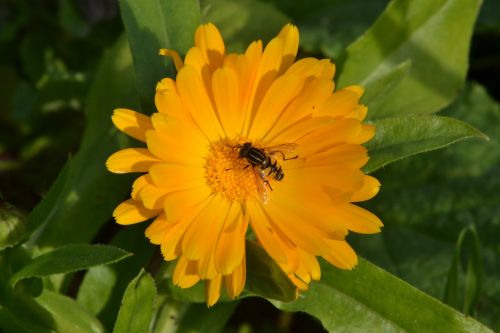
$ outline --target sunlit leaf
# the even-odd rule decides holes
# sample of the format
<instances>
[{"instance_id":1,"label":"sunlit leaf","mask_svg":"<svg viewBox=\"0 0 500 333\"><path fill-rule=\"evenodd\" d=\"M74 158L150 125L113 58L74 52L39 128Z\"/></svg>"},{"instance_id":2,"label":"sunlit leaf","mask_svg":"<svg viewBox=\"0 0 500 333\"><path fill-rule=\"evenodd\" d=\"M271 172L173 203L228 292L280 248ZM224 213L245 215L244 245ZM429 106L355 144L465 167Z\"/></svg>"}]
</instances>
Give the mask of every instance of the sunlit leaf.
<instances>
[{"instance_id":1,"label":"sunlit leaf","mask_svg":"<svg viewBox=\"0 0 500 333\"><path fill-rule=\"evenodd\" d=\"M366 145L369 150L370 159L368 163L363 169L367 172L371 172L383 166L400 159L413 155L441 148L460 140L473 137L488 139L485 135L470 125L461 121L452 118L424 115L422 116L406 116L381 119L374 122L376 129L376 136L370 141Z\"/></svg>"},{"instance_id":2,"label":"sunlit leaf","mask_svg":"<svg viewBox=\"0 0 500 333\"><path fill-rule=\"evenodd\" d=\"M310 314L321 320L324 327L330 332L350 332L354 330L362 332L380 331L385 332L492 332L478 322L458 312L365 260L361 260L359 265L352 271L343 271L323 262L321 281L312 283L309 291L302 294L297 301L289 303L272 302L279 308L288 311L302 311Z\"/></svg>"},{"instance_id":3,"label":"sunlit leaf","mask_svg":"<svg viewBox=\"0 0 500 333\"><path fill-rule=\"evenodd\" d=\"M105 331L100 322L90 314L72 298L47 290L45 290L36 300L37 303L50 313L53 321L52 326L56 332L89 333L104 333Z\"/></svg>"},{"instance_id":4,"label":"sunlit leaf","mask_svg":"<svg viewBox=\"0 0 500 333\"><path fill-rule=\"evenodd\" d=\"M177 1L173 0L162 1L156 0L137 1L133 0L121 0L120 5L122 17L132 53L138 88L144 113L150 113L154 111L154 99L155 87L158 81L165 77L173 74L172 66L168 67L166 58L158 54L160 48L174 49L182 55L193 45L194 32L200 21L200 11L198 1L194 0Z\"/></svg>"},{"instance_id":5,"label":"sunlit leaf","mask_svg":"<svg viewBox=\"0 0 500 333\"><path fill-rule=\"evenodd\" d=\"M464 92L443 114L460 118L479 128L490 137L490 141L468 140L442 150L419 155L398 162L376 171L375 175L382 183L381 191L375 198L366 203L367 208L383 218L385 225L382 235L368 238L351 236L351 241L356 251L425 292L441 300L445 294L445 287L461 230L471 225L476 227L481 246L481 262L484 270L482 292L474 310L476 318L496 331L500 331L500 273L498 239L500 228L500 199L498 171L500 160L500 131L500 106L479 84L470 84ZM457 279L458 295L465 295L466 280L462 274ZM473 254L470 248L467 255ZM460 309L463 303L460 298Z\"/></svg>"},{"instance_id":6,"label":"sunlit leaf","mask_svg":"<svg viewBox=\"0 0 500 333\"><path fill-rule=\"evenodd\" d=\"M410 60L412 64L408 76L392 91L383 104L377 109L377 113L371 113L369 117L376 118L407 114L428 114L438 111L447 105L458 95L458 91L462 86L466 75L471 33L481 2L477 0L424 0L420 1L402 0L393 0L370 29L355 42L348 47L345 57L339 61L339 86L354 84L368 85L375 80L403 62Z\"/></svg>"}]
</instances>

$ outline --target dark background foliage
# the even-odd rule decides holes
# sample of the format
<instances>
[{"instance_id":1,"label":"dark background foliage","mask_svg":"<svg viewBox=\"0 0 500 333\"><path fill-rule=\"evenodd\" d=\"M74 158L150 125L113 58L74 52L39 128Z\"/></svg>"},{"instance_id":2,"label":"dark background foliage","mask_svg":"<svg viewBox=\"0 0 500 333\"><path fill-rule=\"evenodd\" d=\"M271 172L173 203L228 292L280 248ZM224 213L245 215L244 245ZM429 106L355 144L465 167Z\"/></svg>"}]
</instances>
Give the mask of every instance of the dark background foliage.
<instances>
[{"instance_id":1,"label":"dark background foliage","mask_svg":"<svg viewBox=\"0 0 500 333\"><path fill-rule=\"evenodd\" d=\"M485 0L473 34L468 82L454 103L445 109L444 114L469 122L490 137L490 143L475 141L460 143L446 149L409 158L377 171L375 175L384 184L380 194L366 206L383 218L386 225L382 234L370 237L352 237L356 249L365 257L438 299L444 299L462 311L464 301L461 291L469 285L461 267L466 268L478 247L481 290L469 313L493 328L500 329L500 244L498 240L500 233L500 145L500 87L497 83L500 72L500 3L495 0ZM0 6L0 191L2 202L8 202L27 214L43 198L66 162L78 151L85 123L83 109L101 57L123 32L117 0L62 0L58 1L2 0ZM330 1L324 0L298 2L279 0L269 0L249 9L272 11L277 21L293 20L301 30L301 56L310 55L321 57L341 58L344 49L370 26L388 2L381 0ZM292 314L279 311L262 299L250 298L241 302L230 319L228 329L242 332L253 331L265 332L322 331L321 325L316 319L301 313ZM455 280L449 273L454 261L459 267L456 280L458 297L453 302L445 287ZM109 243L116 230L112 223L96 236L93 242ZM78 277L68 289L70 295L79 284ZM468 235L463 242L458 241L460 233ZM242 47L235 42L234 48Z\"/></svg>"}]
</instances>

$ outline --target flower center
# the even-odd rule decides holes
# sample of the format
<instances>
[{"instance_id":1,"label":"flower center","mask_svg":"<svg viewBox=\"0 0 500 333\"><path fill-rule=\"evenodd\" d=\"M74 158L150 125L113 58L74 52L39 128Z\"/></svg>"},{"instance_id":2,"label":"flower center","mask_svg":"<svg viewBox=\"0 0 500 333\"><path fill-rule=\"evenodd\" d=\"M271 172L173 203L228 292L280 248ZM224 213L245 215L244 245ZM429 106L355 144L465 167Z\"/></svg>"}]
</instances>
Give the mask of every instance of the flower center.
<instances>
[{"instance_id":1,"label":"flower center","mask_svg":"<svg viewBox=\"0 0 500 333\"><path fill-rule=\"evenodd\" d=\"M239 156L239 145L238 141L222 140L211 144L206 160L206 180L208 185L214 193L222 194L228 201L237 201L242 202L257 195L257 186L254 172L252 167L246 159Z\"/></svg>"}]
</instances>

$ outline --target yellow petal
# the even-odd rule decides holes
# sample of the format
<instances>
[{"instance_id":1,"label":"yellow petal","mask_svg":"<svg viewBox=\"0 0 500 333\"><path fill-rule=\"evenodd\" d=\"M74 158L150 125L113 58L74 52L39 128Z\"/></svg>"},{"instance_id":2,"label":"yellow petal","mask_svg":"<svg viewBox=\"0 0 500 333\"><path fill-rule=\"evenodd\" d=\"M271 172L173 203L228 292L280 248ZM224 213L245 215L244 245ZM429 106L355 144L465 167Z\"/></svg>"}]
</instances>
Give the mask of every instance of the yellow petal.
<instances>
[{"instance_id":1,"label":"yellow petal","mask_svg":"<svg viewBox=\"0 0 500 333\"><path fill-rule=\"evenodd\" d=\"M359 91L355 91L350 89L344 88L333 93L325 102L319 109L315 115L319 117L321 116L340 117L345 116L351 113L356 110L360 98Z\"/></svg>"},{"instance_id":2,"label":"yellow petal","mask_svg":"<svg viewBox=\"0 0 500 333\"><path fill-rule=\"evenodd\" d=\"M146 178L146 185L142 188L138 194L138 196L143 203L146 208L153 209L162 209L164 206L164 202L168 193L165 189L157 187L154 183L149 174Z\"/></svg>"},{"instance_id":3,"label":"yellow petal","mask_svg":"<svg viewBox=\"0 0 500 333\"><path fill-rule=\"evenodd\" d=\"M132 190L131 197L135 200L140 200L138 195L139 193L148 183L147 178L149 177L148 173L137 178L132 185Z\"/></svg>"},{"instance_id":4,"label":"yellow petal","mask_svg":"<svg viewBox=\"0 0 500 333\"><path fill-rule=\"evenodd\" d=\"M216 26L211 23L207 23L199 26L195 33L195 46L199 47L203 52L208 64L213 68L219 67L222 63L223 57L225 53L225 47L223 39L219 31Z\"/></svg>"},{"instance_id":5,"label":"yellow petal","mask_svg":"<svg viewBox=\"0 0 500 333\"><path fill-rule=\"evenodd\" d=\"M195 218L188 229L187 229L182 241L182 250L184 255L189 259L194 260L198 260L209 253L207 253L215 243L221 231L225 218L225 217L229 210L229 204L225 199L220 196L214 196L212 200L205 207Z\"/></svg>"},{"instance_id":6,"label":"yellow petal","mask_svg":"<svg viewBox=\"0 0 500 333\"><path fill-rule=\"evenodd\" d=\"M320 237L327 239L343 239L347 233L347 229L343 224L333 223L327 214L317 213L324 211L326 207L332 206L332 202L325 191L321 193L307 192L310 197L314 198L314 200L305 200L303 195L304 191L297 191L297 193L275 193L279 190L277 188L273 193L271 199L273 203L285 210L291 215L296 217L298 226L307 225L306 231L312 228L320 230L323 235ZM315 231L316 235L319 231Z\"/></svg>"},{"instance_id":7,"label":"yellow petal","mask_svg":"<svg viewBox=\"0 0 500 333\"><path fill-rule=\"evenodd\" d=\"M299 33L297 27L291 24L286 24L277 36L283 40L283 57L279 71L281 73L283 73L291 66L295 59L298 50L299 42Z\"/></svg>"},{"instance_id":8,"label":"yellow petal","mask_svg":"<svg viewBox=\"0 0 500 333\"><path fill-rule=\"evenodd\" d=\"M212 78L212 87L214 99L217 108L217 112L220 117L221 123L224 131L228 137L235 137L239 135L242 127L241 106L241 100L239 82L235 72L231 67L227 66L215 71Z\"/></svg>"},{"instance_id":9,"label":"yellow petal","mask_svg":"<svg viewBox=\"0 0 500 333\"><path fill-rule=\"evenodd\" d=\"M190 288L200 280L200 277L196 274L192 274L190 266L193 264L189 260L182 256L178 260L175 267L174 272L172 279L173 283L178 286L182 288Z\"/></svg>"},{"instance_id":10,"label":"yellow petal","mask_svg":"<svg viewBox=\"0 0 500 333\"><path fill-rule=\"evenodd\" d=\"M315 110L321 106L331 93L334 87L332 81L321 78L310 81L306 84L303 89L297 97L286 109L283 113L282 116L271 129L267 135L270 140L276 140L280 141L280 139L276 139L276 136L287 128L295 124L300 120L312 115ZM307 130L312 130L314 127L309 126Z\"/></svg>"},{"instance_id":11,"label":"yellow petal","mask_svg":"<svg viewBox=\"0 0 500 333\"><path fill-rule=\"evenodd\" d=\"M208 186L200 186L202 187L191 188L187 190L183 191L178 191L169 193L167 199L164 203L164 208L170 219L174 221L177 221L181 219L199 205L203 204L211 197L212 193Z\"/></svg>"},{"instance_id":12,"label":"yellow petal","mask_svg":"<svg viewBox=\"0 0 500 333\"><path fill-rule=\"evenodd\" d=\"M329 213L331 213L332 222L341 223L345 225L349 230L359 233L369 234L376 233L380 232L380 229L383 225L379 218L372 213L362 208L352 204L346 204L333 207L329 209Z\"/></svg>"},{"instance_id":13,"label":"yellow petal","mask_svg":"<svg viewBox=\"0 0 500 333\"><path fill-rule=\"evenodd\" d=\"M196 134L187 127L183 126L183 124L175 118L170 117L168 120L161 114L156 114L152 117L155 124L155 129L151 130L146 133L148 149L152 154L165 161L188 166L201 167L206 163L204 158L208 150L207 142L203 143L197 140Z\"/></svg>"},{"instance_id":14,"label":"yellow petal","mask_svg":"<svg viewBox=\"0 0 500 333\"><path fill-rule=\"evenodd\" d=\"M309 286L306 282L301 279L297 277L293 274L289 274L288 276L291 281L298 289L303 291L308 290Z\"/></svg>"},{"instance_id":15,"label":"yellow petal","mask_svg":"<svg viewBox=\"0 0 500 333\"><path fill-rule=\"evenodd\" d=\"M157 84L155 98L155 103L159 113L172 117L181 122L183 127L191 130L191 134L195 135L192 140L199 141L199 137L205 138L202 133L192 118L186 107L182 102L177 90L175 81L169 78L163 79ZM154 113L152 118L156 117Z\"/></svg>"},{"instance_id":16,"label":"yellow petal","mask_svg":"<svg viewBox=\"0 0 500 333\"><path fill-rule=\"evenodd\" d=\"M227 275L231 273L236 267L240 265L243 259L245 251L245 236L248 226L248 216L243 216L242 211L238 204L232 204L226 219L223 230L220 235L216 245L215 258L215 267L220 274ZM235 227L231 226L236 223Z\"/></svg>"},{"instance_id":17,"label":"yellow petal","mask_svg":"<svg viewBox=\"0 0 500 333\"><path fill-rule=\"evenodd\" d=\"M153 127L149 117L140 113L131 110L125 109L115 109L112 118L112 122L118 129L132 137L136 139L144 142L146 141L145 132Z\"/></svg>"},{"instance_id":18,"label":"yellow petal","mask_svg":"<svg viewBox=\"0 0 500 333\"><path fill-rule=\"evenodd\" d=\"M323 78L332 81L335 71L335 65L331 63L329 59L325 59L319 60L315 58L309 57L298 60L285 72L288 74L292 74L297 75L305 80L308 80L318 78Z\"/></svg>"},{"instance_id":19,"label":"yellow petal","mask_svg":"<svg viewBox=\"0 0 500 333\"><path fill-rule=\"evenodd\" d=\"M268 89L258 109L254 119L248 136L250 140L254 141L263 138L268 131L274 127L276 121L281 115L285 109L299 93L302 87L303 83L296 75L285 75L277 78Z\"/></svg>"},{"instance_id":20,"label":"yellow petal","mask_svg":"<svg viewBox=\"0 0 500 333\"><path fill-rule=\"evenodd\" d=\"M376 128L374 125L370 125L364 124L360 133L356 136L351 139L351 142L361 144L365 143L369 141L375 136Z\"/></svg>"},{"instance_id":21,"label":"yellow petal","mask_svg":"<svg viewBox=\"0 0 500 333\"><path fill-rule=\"evenodd\" d=\"M193 223L195 219L205 208L211 199L207 198L201 202L192 202L191 209L184 214L178 219L173 219L169 211L166 211L167 217L173 222L171 227L165 231L163 240L161 242L161 250L162 254L166 260L172 260L178 257L182 251L182 239L188 227Z\"/></svg>"},{"instance_id":22,"label":"yellow petal","mask_svg":"<svg viewBox=\"0 0 500 333\"><path fill-rule=\"evenodd\" d=\"M210 142L216 141L225 136L224 135L221 125L212 106L212 102L209 97L205 86L200 76L192 66L185 65L177 76L177 88L182 101L192 116L194 120Z\"/></svg>"},{"instance_id":23,"label":"yellow petal","mask_svg":"<svg viewBox=\"0 0 500 333\"><path fill-rule=\"evenodd\" d=\"M349 270L355 267L358 263L358 259L354 251L346 241L341 241L333 240L329 242L332 252L329 254L322 257L333 265L343 269L347 269Z\"/></svg>"},{"instance_id":24,"label":"yellow petal","mask_svg":"<svg viewBox=\"0 0 500 333\"><path fill-rule=\"evenodd\" d=\"M365 165L368 159L367 149L361 145L341 144L330 148L326 148L319 152L304 156L304 163L288 163L287 168L292 169L295 167L301 167L332 166L343 168L357 169Z\"/></svg>"},{"instance_id":25,"label":"yellow petal","mask_svg":"<svg viewBox=\"0 0 500 333\"><path fill-rule=\"evenodd\" d=\"M213 306L216 303L220 296L221 285L222 279L222 275L219 275L214 278L206 281L205 284L205 293L207 305L209 307Z\"/></svg>"},{"instance_id":26,"label":"yellow petal","mask_svg":"<svg viewBox=\"0 0 500 333\"><path fill-rule=\"evenodd\" d=\"M207 187L204 179L205 173L204 168L197 168L165 163L157 163L151 167L149 172L154 184L160 188L166 193L204 186Z\"/></svg>"},{"instance_id":27,"label":"yellow petal","mask_svg":"<svg viewBox=\"0 0 500 333\"><path fill-rule=\"evenodd\" d=\"M286 169L285 177L283 181L287 183L287 186L294 187L298 190L307 191L305 192L318 188L332 187L347 192L353 192L358 190L362 187L364 174L359 169L343 168L329 165L327 166L321 166L296 169Z\"/></svg>"},{"instance_id":28,"label":"yellow petal","mask_svg":"<svg viewBox=\"0 0 500 333\"><path fill-rule=\"evenodd\" d=\"M240 265L229 275L224 276L224 281L227 293L230 298L235 298L240 295L243 290L246 280L246 263L245 256L243 256L243 259Z\"/></svg>"},{"instance_id":29,"label":"yellow petal","mask_svg":"<svg viewBox=\"0 0 500 333\"><path fill-rule=\"evenodd\" d=\"M274 81L278 74L278 71L281 64L283 49L283 41L279 38L275 38L270 41L264 50L254 79L250 88L250 94L247 106L244 113L245 121L244 131L247 135L256 112L263 98L271 85Z\"/></svg>"},{"instance_id":30,"label":"yellow petal","mask_svg":"<svg viewBox=\"0 0 500 333\"><path fill-rule=\"evenodd\" d=\"M321 153L327 149L342 143L350 143L352 138L361 132L362 129L361 124L357 119L338 119L332 123L326 124L316 129L312 128L311 131L302 137L295 141L297 144L297 153L301 157L307 158L317 153ZM290 164L294 164L292 160Z\"/></svg>"},{"instance_id":31,"label":"yellow petal","mask_svg":"<svg viewBox=\"0 0 500 333\"><path fill-rule=\"evenodd\" d=\"M269 221L272 229L276 231L280 229L292 242L306 251L315 255L327 254L330 250L324 240L328 236L315 227L291 212L279 206L272 200L266 207L266 211L269 216Z\"/></svg>"},{"instance_id":32,"label":"yellow petal","mask_svg":"<svg viewBox=\"0 0 500 333\"><path fill-rule=\"evenodd\" d=\"M364 179L363 186L357 191L352 195L351 201L354 202L359 202L368 200L372 198L377 194L379 190L381 185L379 181L375 178L371 176L365 174Z\"/></svg>"},{"instance_id":33,"label":"yellow petal","mask_svg":"<svg viewBox=\"0 0 500 333\"><path fill-rule=\"evenodd\" d=\"M271 227L268 222L268 218L264 214L259 202L253 201L248 201L246 207L247 207L247 211L250 217L250 224L255 234L257 239L266 251L274 260L280 264L287 265L287 247L279 237L273 232Z\"/></svg>"},{"instance_id":34,"label":"yellow petal","mask_svg":"<svg viewBox=\"0 0 500 333\"><path fill-rule=\"evenodd\" d=\"M161 48L159 51L159 54L162 55L171 57L174 63L176 70L179 71L183 66L183 62L177 51L168 49Z\"/></svg>"},{"instance_id":35,"label":"yellow petal","mask_svg":"<svg viewBox=\"0 0 500 333\"><path fill-rule=\"evenodd\" d=\"M145 229L145 236L149 239L151 243L159 245L164 237L166 231L170 229L173 224L168 222L166 218L165 214L161 214Z\"/></svg>"},{"instance_id":36,"label":"yellow petal","mask_svg":"<svg viewBox=\"0 0 500 333\"><path fill-rule=\"evenodd\" d=\"M218 274L217 270L215 266L214 260L215 244L208 245L208 247L203 256L197 262L198 269L198 273L202 279L210 279L215 278Z\"/></svg>"},{"instance_id":37,"label":"yellow petal","mask_svg":"<svg viewBox=\"0 0 500 333\"><path fill-rule=\"evenodd\" d=\"M321 271L319 263L316 258L315 256L300 249L298 249L299 256L301 264L301 265L313 281L314 280L320 280L321 276Z\"/></svg>"},{"instance_id":38,"label":"yellow petal","mask_svg":"<svg viewBox=\"0 0 500 333\"><path fill-rule=\"evenodd\" d=\"M162 211L158 210L151 210L144 207L140 201L136 201L132 199L128 199L117 206L113 212L113 216L118 224L126 225L133 224L145 221L148 219L157 215Z\"/></svg>"},{"instance_id":39,"label":"yellow petal","mask_svg":"<svg viewBox=\"0 0 500 333\"><path fill-rule=\"evenodd\" d=\"M155 157L150 153L148 149L142 148L128 148L119 151L113 154L108 158L106 162L106 166L108 170L114 173L146 172L149 171L149 168L156 163L161 161Z\"/></svg>"}]
</instances>

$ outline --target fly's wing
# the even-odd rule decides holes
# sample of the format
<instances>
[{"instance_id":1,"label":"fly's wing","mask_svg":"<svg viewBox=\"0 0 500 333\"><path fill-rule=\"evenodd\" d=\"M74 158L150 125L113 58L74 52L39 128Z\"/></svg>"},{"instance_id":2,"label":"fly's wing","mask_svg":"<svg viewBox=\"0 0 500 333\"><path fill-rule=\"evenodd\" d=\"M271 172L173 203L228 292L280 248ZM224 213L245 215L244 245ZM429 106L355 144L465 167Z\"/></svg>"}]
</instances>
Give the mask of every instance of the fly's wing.
<instances>
[{"instance_id":1,"label":"fly's wing","mask_svg":"<svg viewBox=\"0 0 500 333\"><path fill-rule=\"evenodd\" d=\"M275 145L273 146L269 146L262 148L267 154L271 155L280 154L282 159L286 159L286 154L290 154L291 153L296 149L297 145L296 143L284 143L286 144Z\"/></svg>"},{"instance_id":2,"label":"fly's wing","mask_svg":"<svg viewBox=\"0 0 500 333\"><path fill-rule=\"evenodd\" d=\"M269 188L269 184L264 171L258 166L253 167L253 168L256 184L256 186L259 197L264 204L268 204L270 197L269 193L270 189Z\"/></svg>"}]
</instances>

